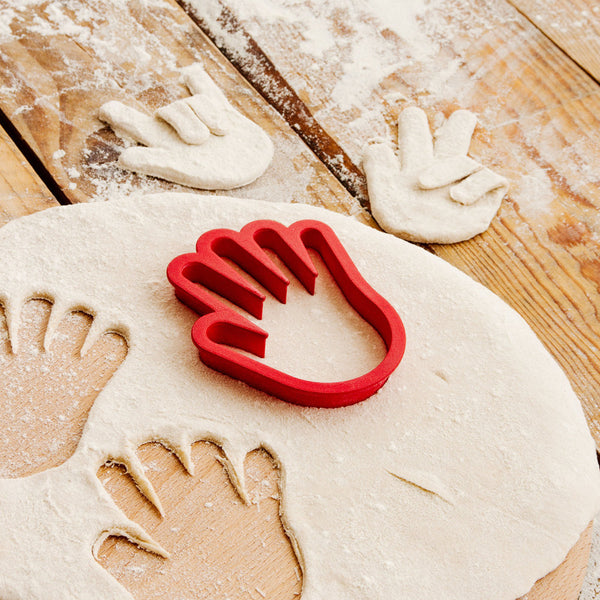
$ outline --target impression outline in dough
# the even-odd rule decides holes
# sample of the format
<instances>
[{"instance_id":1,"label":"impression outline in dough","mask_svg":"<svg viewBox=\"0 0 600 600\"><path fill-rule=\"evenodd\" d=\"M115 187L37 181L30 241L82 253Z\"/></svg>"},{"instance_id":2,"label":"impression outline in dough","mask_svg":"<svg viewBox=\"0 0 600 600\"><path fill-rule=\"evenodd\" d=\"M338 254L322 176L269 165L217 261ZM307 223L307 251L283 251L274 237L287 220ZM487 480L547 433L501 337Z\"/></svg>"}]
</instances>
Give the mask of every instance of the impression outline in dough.
<instances>
[{"instance_id":1,"label":"impression outline in dough","mask_svg":"<svg viewBox=\"0 0 600 600\"><path fill-rule=\"evenodd\" d=\"M201 64L196 63L181 69L182 77L192 96L177 100L159 109L151 116L116 100L105 103L99 108L99 118L109 124L118 136L132 139L140 144L124 149L119 156L118 164L125 169L160 178L191 187L207 190L233 189L251 183L264 173L273 158L273 143L264 130L234 108L223 93L206 72Z\"/></svg>"},{"instance_id":2,"label":"impression outline in dough","mask_svg":"<svg viewBox=\"0 0 600 600\"><path fill-rule=\"evenodd\" d=\"M427 243L454 243L470 239L488 228L508 190L508 180L467 156L477 119L473 113L463 109L453 112L432 137L425 111L415 106L403 109L398 120L398 157L388 144L380 142L368 144L363 153L362 162L366 177L372 213L379 225L386 231L409 241Z\"/></svg>"},{"instance_id":3,"label":"impression outline in dough","mask_svg":"<svg viewBox=\"0 0 600 600\"><path fill-rule=\"evenodd\" d=\"M124 534L152 551L165 552L118 509L95 475L107 458L125 464L147 496L153 496L135 452L145 441L164 441L180 456L186 456L193 441L207 438L223 448L234 485L244 494L244 459L249 450L263 446L281 467L282 512L296 542L303 572L303 600L376 598L418 600L515 600L562 561L599 508L600 482L594 444L579 403L563 373L521 317L487 289L423 249L360 224L350 218L305 205L277 204L223 198L217 211L211 196L167 194L52 209L11 222L0 230L2 297L18 302L32 295L32 286L65 305L93 307L99 330L126 331L130 353L95 402L76 453L60 467L20 479L0 480L0 596L9 600L80 600L87 597L131 600L131 596L92 557L100 535ZM358 404L335 410L309 409L278 401L201 365L188 332L197 317L175 299L164 270L171 259L186 251L204 231L224 227L238 229L251 220L268 218L288 225L300 219L318 219L330 225L367 281L401 313L410 341L402 362L379 393ZM322 306L309 304L314 297L305 293L274 315L268 329L274 340L295 322L305 329L307 339L334 343L332 354L344 369L364 369L364 352L353 353L346 330L320 340L326 324ZM272 356L275 366L288 362L299 371L310 367L296 345Z\"/></svg>"}]
</instances>

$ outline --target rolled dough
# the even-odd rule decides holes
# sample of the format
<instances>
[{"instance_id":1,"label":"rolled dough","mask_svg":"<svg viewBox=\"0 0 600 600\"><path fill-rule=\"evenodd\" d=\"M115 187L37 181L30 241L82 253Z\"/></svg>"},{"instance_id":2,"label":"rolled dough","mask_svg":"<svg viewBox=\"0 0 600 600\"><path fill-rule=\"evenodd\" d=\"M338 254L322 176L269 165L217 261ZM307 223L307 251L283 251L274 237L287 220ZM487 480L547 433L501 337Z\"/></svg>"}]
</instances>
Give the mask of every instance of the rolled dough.
<instances>
[{"instance_id":1,"label":"rolled dough","mask_svg":"<svg viewBox=\"0 0 600 600\"><path fill-rule=\"evenodd\" d=\"M235 485L244 494L243 460L247 452L262 445L281 467L283 520L295 545L303 572L303 599L514 600L560 563L599 508L600 480L594 446L579 403L563 373L523 320L489 291L424 250L336 214L304 205L276 204L186 195L166 195L56 208L12 222L0 230L0 297L15 333L20 307L27 298L43 295L55 299L55 308L84 307L96 317L87 345L106 329L121 332L129 341L129 355L95 402L76 454L60 467L21 479L0 480L0 596L5 600L127 599L131 597L93 558L93 546L108 533L124 534L160 552L160 548L122 514L96 478L96 469L109 458L124 463L149 497L153 495L134 454L137 446L149 440L162 440L185 460L193 440L212 439L224 448ZM366 280L399 311L408 333L405 359L380 392L358 405L335 410L301 408L272 398L201 364L189 333L197 316L176 300L164 272L171 258L193 250L197 236L212 228L226 227L238 230L249 221L265 218L288 224L300 219L319 219L332 226ZM314 298L297 289L287 305L271 304L263 326L269 331L267 362L314 380L357 374L380 355L381 345L351 320L331 329L335 316L347 312L342 299L318 284ZM330 359L306 360L324 351ZM289 333L291 323L303 334Z\"/></svg>"}]
</instances>

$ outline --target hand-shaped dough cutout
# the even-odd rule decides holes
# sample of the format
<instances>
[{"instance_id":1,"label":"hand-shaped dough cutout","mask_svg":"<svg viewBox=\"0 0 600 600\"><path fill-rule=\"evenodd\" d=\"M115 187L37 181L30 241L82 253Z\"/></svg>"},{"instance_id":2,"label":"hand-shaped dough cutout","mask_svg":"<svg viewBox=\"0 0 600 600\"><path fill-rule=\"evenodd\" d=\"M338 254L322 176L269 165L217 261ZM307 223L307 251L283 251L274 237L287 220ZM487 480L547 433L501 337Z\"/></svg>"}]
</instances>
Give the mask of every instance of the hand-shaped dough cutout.
<instances>
[{"instance_id":1,"label":"hand-shaped dough cutout","mask_svg":"<svg viewBox=\"0 0 600 600\"><path fill-rule=\"evenodd\" d=\"M247 185L262 175L272 160L274 144L261 128L234 109L200 64L195 64L181 70L191 96L174 102L160 109L152 117L117 101L111 101L100 107L99 118L109 124L118 135L128 136L143 145L126 148L119 157L119 165L125 169L161 178L184 185L204 189L231 189Z\"/></svg>"},{"instance_id":2,"label":"hand-shaped dough cutout","mask_svg":"<svg viewBox=\"0 0 600 600\"><path fill-rule=\"evenodd\" d=\"M79 311L64 313L45 300L30 300L22 306L17 338L10 341L4 311L0 306L0 420L0 478L24 477L60 465L73 454L81 436L90 411L97 397L122 363L127 353L127 344L119 334L105 332L96 339L87 352L82 352L93 322L92 317ZM54 319L56 326L48 326Z\"/></svg>"},{"instance_id":3,"label":"hand-shaped dough cutout","mask_svg":"<svg viewBox=\"0 0 600 600\"><path fill-rule=\"evenodd\" d=\"M107 538L99 549L98 560L136 599L153 600L168 598L209 598L213 599L262 598L294 599L299 597L301 589L301 571L291 543L283 528L280 515L279 473L270 456L262 450L252 451L245 459L246 503L236 492L223 466L224 456L220 449L208 441L193 444L191 452L195 477L186 472L173 454L157 443L147 444L138 449L138 455L147 467L147 473L164 507L164 517L142 497L133 480L118 467L106 466L100 469L98 476L117 504L125 506L129 516L137 522L170 554L166 558L142 550L124 538Z\"/></svg>"},{"instance_id":4,"label":"hand-shaped dough cutout","mask_svg":"<svg viewBox=\"0 0 600 600\"><path fill-rule=\"evenodd\" d=\"M409 107L401 113L398 123L398 143L399 159L387 144L377 143L369 145L364 152L363 161L373 216L385 231L411 241L430 243L454 243L468 239L486 230L497 211L508 189L508 183L505 178L484 167L467 155L476 122L476 116L466 110L456 110L432 136L424 111L416 107Z\"/></svg>"}]
</instances>

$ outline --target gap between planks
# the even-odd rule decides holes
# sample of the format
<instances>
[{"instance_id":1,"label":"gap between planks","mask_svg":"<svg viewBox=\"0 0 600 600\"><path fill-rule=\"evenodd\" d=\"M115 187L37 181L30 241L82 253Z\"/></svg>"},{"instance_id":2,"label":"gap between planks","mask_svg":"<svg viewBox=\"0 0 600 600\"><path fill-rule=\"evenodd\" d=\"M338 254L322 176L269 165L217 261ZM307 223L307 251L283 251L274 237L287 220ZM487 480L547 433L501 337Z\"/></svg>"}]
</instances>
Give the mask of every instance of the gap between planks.
<instances>
[{"instance_id":1,"label":"gap between planks","mask_svg":"<svg viewBox=\"0 0 600 600\"><path fill-rule=\"evenodd\" d=\"M285 120L340 182L361 204L365 208L370 209L364 174L352 161L340 145L321 125L273 63L230 10L219 2L221 14L216 18L227 33L232 33L243 39L248 54L243 58L236 54L235 50L220 42L218 37L205 21L194 12L185 0L176 0L189 17L211 40L240 73Z\"/></svg>"},{"instance_id":2,"label":"gap between planks","mask_svg":"<svg viewBox=\"0 0 600 600\"><path fill-rule=\"evenodd\" d=\"M16 218L58 205L55 197L40 178L10 137L6 130L0 126L0 226Z\"/></svg>"},{"instance_id":3,"label":"gap between planks","mask_svg":"<svg viewBox=\"0 0 600 600\"><path fill-rule=\"evenodd\" d=\"M3 137L10 140L17 150L28 163L30 168L40 181L35 185L41 189L46 189L60 205L66 205L71 204L58 182L53 177L42 161L13 124L0 107L0 128L3 129ZM20 195L19 190L14 191ZM4 164L2 169L7 168ZM27 188L26 193L30 192Z\"/></svg>"}]
</instances>

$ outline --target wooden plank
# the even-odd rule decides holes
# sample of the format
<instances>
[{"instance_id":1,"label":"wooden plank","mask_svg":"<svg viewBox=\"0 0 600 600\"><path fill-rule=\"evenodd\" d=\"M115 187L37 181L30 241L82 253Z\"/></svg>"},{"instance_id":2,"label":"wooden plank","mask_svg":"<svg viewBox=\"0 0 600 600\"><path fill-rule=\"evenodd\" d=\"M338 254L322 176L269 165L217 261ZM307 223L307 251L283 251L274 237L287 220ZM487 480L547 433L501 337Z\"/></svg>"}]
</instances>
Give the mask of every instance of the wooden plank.
<instances>
[{"instance_id":1,"label":"wooden plank","mask_svg":"<svg viewBox=\"0 0 600 600\"><path fill-rule=\"evenodd\" d=\"M180 82L179 68L200 61L236 107L267 131L276 146L275 160L264 176L252 185L226 194L316 204L347 213L361 212L358 203L351 198L287 125L240 75L173 1L150 3L135 1L105 5L79 0L61 6L44 2L16 6L6 0L0 0L0 11L6 22L6 31L0 40L0 80L6 91L0 98L0 108L72 202L106 199L123 193L189 189L156 179L126 173L114 165L122 143L97 119L98 109L106 100L117 99L149 112L188 93Z\"/></svg>"},{"instance_id":2,"label":"wooden plank","mask_svg":"<svg viewBox=\"0 0 600 600\"><path fill-rule=\"evenodd\" d=\"M599 118L600 87L534 26L503 0L480 4L464 0L440 0L425 4L421 14L406 13L407 26L392 18L385 24L365 6L358 8L335 1L318 10L310 4L284 3L269 14L266 2L249 5L236 0L186 1L186 5L220 46L227 48L232 59L244 65L248 77L262 78L261 64L253 55L253 48L260 48L327 133L336 140L355 165L359 166L363 144L374 135L395 140L397 115L403 107L414 103L426 109L433 125L459 107L477 112L480 122L470 154L511 180L513 189L489 232L465 243L432 248L434 252L488 286L522 314L566 372L582 402L595 438L600 444L600 229ZM235 33L236 27L251 35L255 46L245 47Z\"/></svg>"},{"instance_id":3,"label":"wooden plank","mask_svg":"<svg viewBox=\"0 0 600 600\"><path fill-rule=\"evenodd\" d=\"M10 138L5 130L0 127L0 226L15 218L54 206L58 205L58 203Z\"/></svg>"},{"instance_id":4,"label":"wooden plank","mask_svg":"<svg viewBox=\"0 0 600 600\"><path fill-rule=\"evenodd\" d=\"M541 0L507 0L537 27L595 80L600 82L600 5L594 0L554 0L548 3Z\"/></svg>"},{"instance_id":5,"label":"wooden plank","mask_svg":"<svg viewBox=\"0 0 600 600\"><path fill-rule=\"evenodd\" d=\"M52 306L48 300L34 299L25 303L19 330L18 351L14 351L13 340L9 340L5 316L0 305L0 399L0 421L2 425L0 432L0 478L22 477L60 465L72 455L78 444L90 410L97 396L125 358L128 347L121 336L110 332L102 335L92 349L82 357L80 351L92 322L92 317L78 311L65 315L47 351L43 347L45 333Z\"/></svg>"},{"instance_id":6,"label":"wooden plank","mask_svg":"<svg viewBox=\"0 0 600 600\"><path fill-rule=\"evenodd\" d=\"M568 554L565 560L559 567L537 582L533 587L521 600L576 600L579 596L585 578L589 557L589 549L591 542L593 523L590 523L578 541Z\"/></svg>"}]
</instances>

